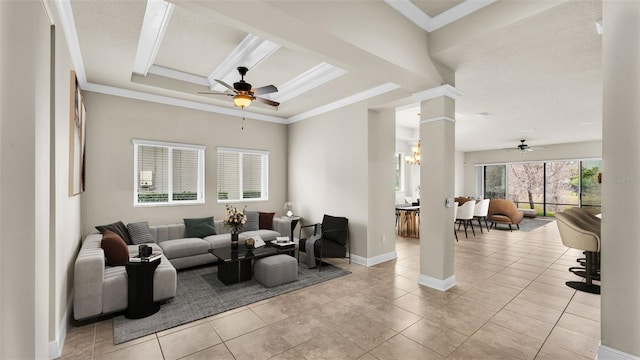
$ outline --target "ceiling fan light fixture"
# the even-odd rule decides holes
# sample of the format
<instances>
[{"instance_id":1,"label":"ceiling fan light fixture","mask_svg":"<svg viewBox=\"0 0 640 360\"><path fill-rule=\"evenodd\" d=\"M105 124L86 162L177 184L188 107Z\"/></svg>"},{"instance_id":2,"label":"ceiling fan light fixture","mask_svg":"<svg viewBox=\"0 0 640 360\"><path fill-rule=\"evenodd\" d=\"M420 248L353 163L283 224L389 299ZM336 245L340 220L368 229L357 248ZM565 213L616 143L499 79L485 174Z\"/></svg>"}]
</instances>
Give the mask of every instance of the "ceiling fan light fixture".
<instances>
[{"instance_id":1,"label":"ceiling fan light fixture","mask_svg":"<svg viewBox=\"0 0 640 360\"><path fill-rule=\"evenodd\" d=\"M242 108L249 106L251 104L252 100L251 96L243 94L237 94L239 95L235 95L233 101L235 106Z\"/></svg>"}]
</instances>

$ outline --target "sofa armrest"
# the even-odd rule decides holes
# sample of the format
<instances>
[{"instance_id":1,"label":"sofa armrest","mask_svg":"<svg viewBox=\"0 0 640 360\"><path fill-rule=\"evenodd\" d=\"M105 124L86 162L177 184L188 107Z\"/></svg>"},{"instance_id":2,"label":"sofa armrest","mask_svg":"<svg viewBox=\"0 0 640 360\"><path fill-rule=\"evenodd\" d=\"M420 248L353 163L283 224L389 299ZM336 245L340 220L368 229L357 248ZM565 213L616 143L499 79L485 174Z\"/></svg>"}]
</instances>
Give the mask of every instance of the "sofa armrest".
<instances>
[{"instance_id":1,"label":"sofa armrest","mask_svg":"<svg viewBox=\"0 0 640 360\"><path fill-rule=\"evenodd\" d=\"M100 247L102 238L102 234L89 234L85 240L76 259L74 269L74 318L78 320L97 315L102 314L102 299L105 265L104 250Z\"/></svg>"},{"instance_id":2,"label":"sofa armrest","mask_svg":"<svg viewBox=\"0 0 640 360\"><path fill-rule=\"evenodd\" d=\"M274 215L273 222L273 230L279 233L283 236L290 236L291 232L291 220L285 217L275 217Z\"/></svg>"}]
</instances>

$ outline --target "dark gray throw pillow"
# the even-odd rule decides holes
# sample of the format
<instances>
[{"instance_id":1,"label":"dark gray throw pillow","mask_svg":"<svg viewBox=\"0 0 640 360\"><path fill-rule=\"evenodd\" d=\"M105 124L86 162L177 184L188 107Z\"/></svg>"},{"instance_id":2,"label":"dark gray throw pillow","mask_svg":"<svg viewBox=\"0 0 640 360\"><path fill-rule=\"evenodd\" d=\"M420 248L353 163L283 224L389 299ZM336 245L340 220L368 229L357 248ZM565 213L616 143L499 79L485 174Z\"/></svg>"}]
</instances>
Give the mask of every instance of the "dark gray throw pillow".
<instances>
[{"instance_id":1,"label":"dark gray throw pillow","mask_svg":"<svg viewBox=\"0 0 640 360\"><path fill-rule=\"evenodd\" d=\"M187 218L183 219L185 226L185 237L190 238L203 238L212 235L216 235L216 231L213 217L206 217L204 218Z\"/></svg>"},{"instance_id":2,"label":"dark gray throw pillow","mask_svg":"<svg viewBox=\"0 0 640 360\"><path fill-rule=\"evenodd\" d=\"M247 218L247 220L244 227L242 231L257 231L259 228L259 213L256 211L245 211L245 214Z\"/></svg>"},{"instance_id":3,"label":"dark gray throw pillow","mask_svg":"<svg viewBox=\"0 0 640 360\"><path fill-rule=\"evenodd\" d=\"M154 243L155 239L151 233L149 227L148 222L144 222L130 223L127 225L127 229L131 238L132 244L137 245L148 243Z\"/></svg>"},{"instance_id":4,"label":"dark gray throw pillow","mask_svg":"<svg viewBox=\"0 0 640 360\"><path fill-rule=\"evenodd\" d=\"M114 223L106 225L96 226L95 228L103 235L107 230L115 233L124 240L126 244L131 245L132 243L127 228L122 221L119 221Z\"/></svg>"}]
</instances>

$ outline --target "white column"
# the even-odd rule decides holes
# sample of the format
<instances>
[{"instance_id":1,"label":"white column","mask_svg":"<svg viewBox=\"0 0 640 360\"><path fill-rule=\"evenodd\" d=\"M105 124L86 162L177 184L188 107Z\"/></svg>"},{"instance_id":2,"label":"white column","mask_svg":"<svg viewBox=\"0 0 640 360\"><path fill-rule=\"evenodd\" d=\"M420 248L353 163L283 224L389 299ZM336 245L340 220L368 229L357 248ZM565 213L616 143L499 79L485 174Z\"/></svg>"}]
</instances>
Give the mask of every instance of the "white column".
<instances>
[{"instance_id":1,"label":"white column","mask_svg":"<svg viewBox=\"0 0 640 360\"><path fill-rule=\"evenodd\" d=\"M640 197L640 1L603 1L603 169L602 201L603 211L601 260L602 280L601 311L601 344L598 354L598 359L637 359L640 355L640 240L636 224L639 218L638 205Z\"/></svg>"},{"instance_id":2,"label":"white column","mask_svg":"<svg viewBox=\"0 0 640 360\"><path fill-rule=\"evenodd\" d=\"M48 359L49 245L50 158L51 80L51 28L41 1L0 1L0 78L0 304L0 359Z\"/></svg>"},{"instance_id":3,"label":"white column","mask_svg":"<svg viewBox=\"0 0 640 360\"><path fill-rule=\"evenodd\" d=\"M447 198L453 197L454 189L455 147L455 104L453 98L446 96L439 96L421 102L421 110L420 137L421 141L420 196L420 272L418 283L443 291L452 287L456 284L454 272L454 257L453 208L444 207Z\"/></svg>"}]
</instances>

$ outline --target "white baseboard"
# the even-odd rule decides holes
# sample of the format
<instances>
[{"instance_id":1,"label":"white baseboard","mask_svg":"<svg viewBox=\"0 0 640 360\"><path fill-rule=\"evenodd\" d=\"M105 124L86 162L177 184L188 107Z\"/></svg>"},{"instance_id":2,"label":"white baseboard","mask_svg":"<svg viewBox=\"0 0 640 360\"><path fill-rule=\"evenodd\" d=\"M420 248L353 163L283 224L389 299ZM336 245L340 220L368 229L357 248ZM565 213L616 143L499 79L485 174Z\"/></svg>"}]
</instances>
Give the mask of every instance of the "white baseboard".
<instances>
[{"instance_id":1,"label":"white baseboard","mask_svg":"<svg viewBox=\"0 0 640 360\"><path fill-rule=\"evenodd\" d=\"M67 306L59 325L58 330L58 335L55 340L50 342L48 348L48 355L49 359L56 359L61 357L65 339L66 339L67 328L69 321L72 309L73 297L73 292L71 292L69 300Z\"/></svg>"},{"instance_id":2,"label":"white baseboard","mask_svg":"<svg viewBox=\"0 0 640 360\"><path fill-rule=\"evenodd\" d=\"M456 285L456 279L455 274L446 279L442 280L431 277L426 275L420 274L418 278L418 283L425 286L441 291L445 291L451 288Z\"/></svg>"},{"instance_id":3,"label":"white baseboard","mask_svg":"<svg viewBox=\"0 0 640 360\"><path fill-rule=\"evenodd\" d=\"M396 259L397 255L396 251L386 253L369 258L363 257L357 255L351 254L351 261L357 264L369 267L391 260Z\"/></svg>"},{"instance_id":4,"label":"white baseboard","mask_svg":"<svg viewBox=\"0 0 640 360\"><path fill-rule=\"evenodd\" d=\"M596 359L601 360L640 360L640 357L634 355L628 354L618 350L602 345L600 345L597 354Z\"/></svg>"}]
</instances>

